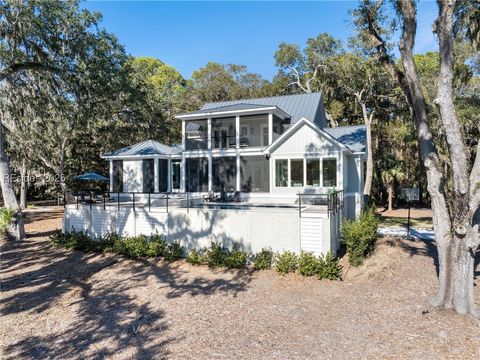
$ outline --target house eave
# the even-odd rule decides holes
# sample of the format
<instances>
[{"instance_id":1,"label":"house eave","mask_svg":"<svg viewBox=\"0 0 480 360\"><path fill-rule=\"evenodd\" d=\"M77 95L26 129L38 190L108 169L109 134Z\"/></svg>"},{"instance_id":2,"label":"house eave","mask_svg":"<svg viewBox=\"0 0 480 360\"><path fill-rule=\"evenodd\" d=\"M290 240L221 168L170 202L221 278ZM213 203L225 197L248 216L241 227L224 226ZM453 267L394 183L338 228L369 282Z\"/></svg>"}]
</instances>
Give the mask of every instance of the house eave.
<instances>
[{"instance_id":1,"label":"house eave","mask_svg":"<svg viewBox=\"0 0 480 360\"><path fill-rule=\"evenodd\" d=\"M280 118L284 119L292 117L281 109L275 106L265 107L260 108L239 110L235 110L216 112L207 112L192 114L181 114L174 117L181 120L191 120L209 118L213 118L229 116L259 114L267 112L271 112Z\"/></svg>"},{"instance_id":2,"label":"house eave","mask_svg":"<svg viewBox=\"0 0 480 360\"><path fill-rule=\"evenodd\" d=\"M266 148L263 152L265 155L269 155L293 134L304 124L310 127L319 134L323 136L330 141L335 145L343 152L349 154L353 154L352 150L340 142L335 138L306 118L302 118L292 126L285 132L276 140Z\"/></svg>"}]
</instances>

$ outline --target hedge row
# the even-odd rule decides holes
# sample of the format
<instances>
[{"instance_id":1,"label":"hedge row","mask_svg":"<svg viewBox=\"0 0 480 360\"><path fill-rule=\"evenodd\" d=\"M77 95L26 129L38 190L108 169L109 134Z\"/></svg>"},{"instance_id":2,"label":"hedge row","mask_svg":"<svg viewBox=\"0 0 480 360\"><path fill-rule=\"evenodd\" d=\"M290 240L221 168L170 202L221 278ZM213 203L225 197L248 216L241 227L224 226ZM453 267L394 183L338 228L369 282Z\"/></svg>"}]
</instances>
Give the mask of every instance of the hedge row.
<instances>
[{"instance_id":1,"label":"hedge row","mask_svg":"<svg viewBox=\"0 0 480 360\"><path fill-rule=\"evenodd\" d=\"M302 252L299 256L292 252L288 251L274 254L270 249L263 249L261 252L251 256L239 249L238 245L234 244L231 250L227 249L216 243L212 242L210 248L205 248L201 250L192 249L187 255L186 261L192 264L197 265L202 264L211 267L217 267L238 268L243 267L250 261L256 270L267 269L274 266L278 273L284 274L296 271L304 276L315 276L332 280L340 278L342 270L340 265L332 253L328 253L325 257L315 257L312 253L306 252Z\"/></svg>"},{"instance_id":2,"label":"hedge row","mask_svg":"<svg viewBox=\"0 0 480 360\"><path fill-rule=\"evenodd\" d=\"M89 252L114 252L130 258L155 257L162 257L170 261L184 257L185 249L178 241L168 243L163 235L153 235L148 237L144 235L129 237L122 237L114 233L109 233L99 238L94 238L90 236L85 232L73 230L65 233L59 231L55 232L50 238L52 245L56 247L61 247Z\"/></svg>"}]
</instances>

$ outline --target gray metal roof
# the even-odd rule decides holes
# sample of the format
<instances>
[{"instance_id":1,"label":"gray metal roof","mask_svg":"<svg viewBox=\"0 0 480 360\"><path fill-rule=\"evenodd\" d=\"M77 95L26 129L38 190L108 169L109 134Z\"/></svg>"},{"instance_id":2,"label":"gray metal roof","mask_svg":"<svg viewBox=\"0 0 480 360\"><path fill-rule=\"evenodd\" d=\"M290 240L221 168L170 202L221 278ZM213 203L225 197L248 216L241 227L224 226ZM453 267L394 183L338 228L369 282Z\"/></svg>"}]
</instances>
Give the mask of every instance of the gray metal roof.
<instances>
[{"instance_id":1,"label":"gray metal roof","mask_svg":"<svg viewBox=\"0 0 480 360\"><path fill-rule=\"evenodd\" d=\"M343 126L331 128L332 127L326 127L322 129L333 137L353 151L356 152L366 152L366 128L363 124L358 126Z\"/></svg>"},{"instance_id":2,"label":"gray metal roof","mask_svg":"<svg viewBox=\"0 0 480 360\"><path fill-rule=\"evenodd\" d=\"M304 117L313 122L322 128L326 126L326 120L324 106L321 93L317 92L318 93L302 94L290 95L270 97L218 102L207 103L202 107L200 111L215 109L222 107L243 104L269 106L276 106L291 116L291 122L292 124Z\"/></svg>"},{"instance_id":3,"label":"gray metal roof","mask_svg":"<svg viewBox=\"0 0 480 360\"><path fill-rule=\"evenodd\" d=\"M173 146L173 147L165 145L153 140L149 140L139 143L126 147L104 154L104 157L119 157L140 156L163 155L173 155L182 153L181 147L177 146Z\"/></svg>"},{"instance_id":4,"label":"gray metal roof","mask_svg":"<svg viewBox=\"0 0 480 360\"><path fill-rule=\"evenodd\" d=\"M195 115L199 114L200 115L206 113L213 113L230 111L247 110L261 108L263 108L267 106L276 107L276 105L271 105L250 104L242 102L243 103L237 103L229 105L225 105L212 108L204 109L203 107L201 110L190 112L183 114L179 115Z\"/></svg>"}]
</instances>

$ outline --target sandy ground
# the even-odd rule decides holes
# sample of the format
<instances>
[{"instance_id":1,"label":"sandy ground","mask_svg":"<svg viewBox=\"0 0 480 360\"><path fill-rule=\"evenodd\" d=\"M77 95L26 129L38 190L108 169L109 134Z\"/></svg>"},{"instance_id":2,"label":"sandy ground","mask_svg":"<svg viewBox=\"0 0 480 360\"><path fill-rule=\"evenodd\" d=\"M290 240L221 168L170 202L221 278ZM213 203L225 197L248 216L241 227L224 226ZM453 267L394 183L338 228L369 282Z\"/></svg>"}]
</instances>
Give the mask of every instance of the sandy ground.
<instances>
[{"instance_id":1,"label":"sandy ground","mask_svg":"<svg viewBox=\"0 0 480 360\"><path fill-rule=\"evenodd\" d=\"M344 280L334 282L292 275L280 276L273 271L253 272L249 270L235 271L211 270L206 267L194 267L184 262L133 261L110 255L86 254L51 248L48 241L48 234L60 224L61 213L37 210L28 214L28 239L20 244L2 243L1 270L1 295L0 358L5 359L29 358L48 359L108 358L112 359L155 358L194 359L323 359L393 358L424 359L458 358L480 359L480 324L478 320L433 308L428 305L428 299L436 289L435 247L430 243L386 239L381 240L375 254L360 268L344 267ZM480 299L480 286L475 286L476 299Z\"/></svg>"},{"instance_id":2,"label":"sandy ground","mask_svg":"<svg viewBox=\"0 0 480 360\"><path fill-rule=\"evenodd\" d=\"M377 208L377 212L380 216L397 217L406 218L408 215L408 209L404 208L392 209L392 211L388 211L388 209L379 207L381 208ZM411 215L410 213L411 218L417 218L415 219L424 218L430 218L432 217L432 213L431 209L423 208L411 208Z\"/></svg>"}]
</instances>

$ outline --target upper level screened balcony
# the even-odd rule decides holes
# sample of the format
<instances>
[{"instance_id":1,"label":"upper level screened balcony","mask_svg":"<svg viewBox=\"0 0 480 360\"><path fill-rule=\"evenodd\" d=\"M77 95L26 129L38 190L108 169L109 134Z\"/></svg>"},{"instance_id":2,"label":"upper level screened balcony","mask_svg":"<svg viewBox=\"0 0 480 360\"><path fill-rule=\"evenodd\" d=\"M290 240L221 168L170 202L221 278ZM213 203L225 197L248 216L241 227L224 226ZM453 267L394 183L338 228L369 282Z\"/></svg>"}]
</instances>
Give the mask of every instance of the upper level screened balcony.
<instances>
[{"instance_id":1,"label":"upper level screened balcony","mask_svg":"<svg viewBox=\"0 0 480 360\"><path fill-rule=\"evenodd\" d=\"M244 105L241 109L231 110L227 110L222 107L221 111L213 111L209 112L203 111L195 112L177 116L183 121L183 126L184 148L186 151L193 150L238 149L256 147L267 147L274 141L284 132L284 122L289 120L288 115L276 107L258 106L243 104L239 105Z\"/></svg>"}]
</instances>

